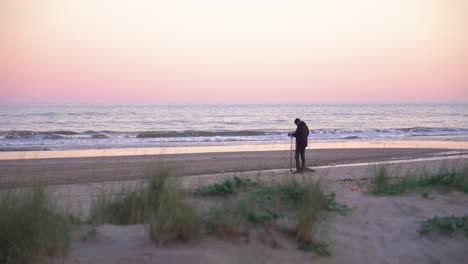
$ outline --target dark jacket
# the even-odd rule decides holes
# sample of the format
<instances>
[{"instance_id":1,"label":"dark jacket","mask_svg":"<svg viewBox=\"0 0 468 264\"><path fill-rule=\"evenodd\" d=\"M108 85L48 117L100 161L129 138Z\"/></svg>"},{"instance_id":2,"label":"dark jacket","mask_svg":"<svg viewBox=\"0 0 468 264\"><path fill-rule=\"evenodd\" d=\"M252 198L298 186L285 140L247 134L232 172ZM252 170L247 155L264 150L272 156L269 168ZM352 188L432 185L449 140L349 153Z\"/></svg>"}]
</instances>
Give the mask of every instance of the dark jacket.
<instances>
[{"instance_id":1,"label":"dark jacket","mask_svg":"<svg viewBox=\"0 0 468 264\"><path fill-rule=\"evenodd\" d=\"M305 122L303 121L301 121L298 125L296 131L293 133L292 134L293 137L296 137L296 147L299 148L303 147L307 147L308 143L309 130Z\"/></svg>"}]
</instances>

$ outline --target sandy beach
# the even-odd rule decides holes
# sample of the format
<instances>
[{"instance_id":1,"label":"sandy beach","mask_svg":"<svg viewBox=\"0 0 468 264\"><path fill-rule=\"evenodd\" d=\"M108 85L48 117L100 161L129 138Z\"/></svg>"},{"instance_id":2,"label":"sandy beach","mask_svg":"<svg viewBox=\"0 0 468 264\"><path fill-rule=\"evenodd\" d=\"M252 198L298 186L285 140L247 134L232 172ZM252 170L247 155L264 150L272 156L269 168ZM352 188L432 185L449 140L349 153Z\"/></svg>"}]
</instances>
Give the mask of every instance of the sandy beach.
<instances>
[{"instance_id":1,"label":"sandy beach","mask_svg":"<svg viewBox=\"0 0 468 264\"><path fill-rule=\"evenodd\" d=\"M328 190L336 193L337 201L347 205L351 210L350 214L323 219L319 225L320 238L329 242L333 248L333 255L329 257L320 257L314 254L299 251L293 239L281 233L273 233L277 246L273 247L264 241L265 234L258 232L251 232L248 240L207 238L198 239L189 243L176 242L165 246L157 246L149 239L146 225L117 226L113 225L102 225L97 227L95 236L86 241L79 239L90 227L83 226L78 230L70 251L66 257L54 259L55 263L284 263L288 262L301 263L445 263L465 263L468 256L468 241L461 233L451 237L438 234L420 235L418 231L421 221L436 215L443 216L468 214L468 195L457 191L446 192L430 191L430 199L424 198L418 192L389 197L378 197L369 194L367 188L374 164L385 164L393 176L402 176L410 172L435 172L443 168L461 168L467 164L468 156L447 158L437 157L422 159L320 166L316 167L316 173L293 176L286 170L282 169L259 172L205 174L179 178L184 188L192 189L214 183L235 175L239 177L274 182L290 177L307 177L325 179ZM122 189L122 184L135 184L135 181L59 185L49 188L52 192L64 198L60 201L69 208L81 206L81 211L90 205L90 197L105 189L116 192Z\"/></svg>"},{"instance_id":2,"label":"sandy beach","mask_svg":"<svg viewBox=\"0 0 468 264\"><path fill-rule=\"evenodd\" d=\"M120 155L119 150L106 150L108 156L87 156L80 152L72 150L61 153L62 157L54 158L48 158L49 153L45 151L43 158L0 159L0 183L13 182L17 184L37 179L52 184L64 184L137 179L142 179L150 169L161 162L175 169L180 176L194 175L227 172L254 171L277 169L285 169L290 167L290 150L285 150L288 146L281 146L282 150L254 151L262 146L253 146L247 151L232 151L236 149L232 147L230 152L222 152L223 147L214 148L218 152L172 154ZM374 148L338 148L308 149L306 153L309 166L315 166L339 164L391 160L457 155L464 152L463 148L458 147L454 150L449 143L445 148L416 148L413 142L413 148L394 148L376 144ZM280 148L277 146L270 146L265 149ZM387 142L386 146L392 146L392 142ZM0 153L5 156L12 153Z\"/></svg>"},{"instance_id":3,"label":"sandy beach","mask_svg":"<svg viewBox=\"0 0 468 264\"><path fill-rule=\"evenodd\" d=\"M333 247L333 257L319 257L313 254L302 252L296 249L294 241L290 238L275 234L281 248L272 248L258 239L263 234L253 234L249 243L211 238L195 241L189 244L177 243L163 247L156 246L148 237L147 227L143 225L124 226L102 225L97 228L96 236L85 242L77 240L72 246L70 254L56 263L189 263L328 263L405 263L465 263L468 256L468 240L461 234L454 237L447 237L439 235L421 236L418 232L419 225L422 220L435 215L446 215L468 213L468 198L466 194L456 192L448 194L435 194L432 200L422 198L417 194L404 195L400 197L373 197L357 192L351 192L349 186L343 185L338 193L341 201L345 201L352 209L352 213L344 217L339 216L331 219L330 227L324 235Z\"/></svg>"}]
</instances>

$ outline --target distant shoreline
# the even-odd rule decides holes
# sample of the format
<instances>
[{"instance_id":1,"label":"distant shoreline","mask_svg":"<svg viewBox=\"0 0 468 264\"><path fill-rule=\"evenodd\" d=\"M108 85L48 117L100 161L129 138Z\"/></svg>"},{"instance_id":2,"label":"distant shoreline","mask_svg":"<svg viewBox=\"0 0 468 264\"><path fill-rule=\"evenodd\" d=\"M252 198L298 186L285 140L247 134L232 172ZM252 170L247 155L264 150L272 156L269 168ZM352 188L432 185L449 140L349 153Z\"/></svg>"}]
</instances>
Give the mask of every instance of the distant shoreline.
<instances>
[{"instance_id":1,"label":"distant shoreline","mask_svg":"<svg viewBox=\"0 0 468 264\"><path fill-rule=\"evenodd\" d=\"M279 143L257 142L245 142L233 144L207 145L193 143L187 146L172 146L137 148L90 149L64 150L41 150L37 151L33 150L23 151L0 151L0 160L19 160L32 159L65 158L99 157L120 156L160 155L184 154L207 153L243 152L262 151L276 151L289 150L291 146L289 142L287 143L283 142ZM425 137L424 140L373 140L361 141L357 140L341 141L315 141L311 140L308 149L347 149L351 148L364 149L377 149L396 148L437 149L468 150L468 140L464 137L455 138L451 137L443 140L439 137L433 137L429 138Z\"/></svg>"}]
</instances>

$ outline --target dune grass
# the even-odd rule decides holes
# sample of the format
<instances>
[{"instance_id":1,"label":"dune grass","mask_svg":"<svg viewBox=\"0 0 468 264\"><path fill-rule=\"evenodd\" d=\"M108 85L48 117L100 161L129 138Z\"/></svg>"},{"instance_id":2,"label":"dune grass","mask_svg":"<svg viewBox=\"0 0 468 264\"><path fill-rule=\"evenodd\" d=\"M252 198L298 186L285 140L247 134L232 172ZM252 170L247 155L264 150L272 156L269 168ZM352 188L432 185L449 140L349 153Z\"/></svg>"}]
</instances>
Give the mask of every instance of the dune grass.
<instances>
[{"instance_id":1,"label":"dune grass","mask_svg":"<svg viewBox=\"0 0 468 264\"><path fill-rule=\"evenodd\" d=\"M463 231L466 238L468 238L468 215L465 215L461 217L454 216L444 217L440 217L436 216L421 223L420 232L422 234L427 234L431 232L437 231L437 232L445 234L450 235L458 231Z\"/></svg>"},{"instance_id":2,"label":"dune grass","mask_svg":"<svg viewBox=\"0 0 468 264\"><path fill-rule=\"evenodd\" d=\"M94 225L106 223L120 225L126 225L142 223L144 222L147 216L148 201L147 200L146 193L138 191L129 191L127 192L123 191L122 194L114 198L110 195L104 193L98 194L96 198L93 201L93 205L91 209L88 222Z\"/></svg>"},{"instance_id":3,"label":"dune grass","mask_svg":"<svg viewBox=\"0 0 468 264\"><path fill-rule=\"evenodd\" d=\"M198 189L191 193L180 189L172 172L166 168L158 168L152 172L145 187L138 191L129 191L113 199L108 199L104 196L96 199L90 215L90 221L95 224L105 223L122 224L149 223L150 238L158 244L165 244L175 240L190 240L198 235L204 225L208 234L212 234L223 237L247 236L253 228L268 228L275 225L277 219L288 218L295 219L296 224L293 230L297 241L306 248L311 248L320 255L325 251L324 242L317 241L316 235L316 226L324 211L331 211L346 214L347 207L336 202L334 194L326 194L321 180L302 179L302 181L291 178L274 184L266 185L246 179L235 177ZM222 202L220 206L211 207L202 213L198 207L187 199L190 194L203 199L218 197Z\"/></svg>"},{"instance_id":4,"label":"dune grass","mask_svg":"<svg viewBox=\"0 0 468 264\"><path fill-rule=\"evenodd\" d=\"M430 187L443 187L457 190L468 193L468 165L459 170L442 169L438 172L434 174L422 173L409 175L399 178L391 178L387 168L384 166L379 166L375 168L374 177L371 182L371 192L376 195L392 195L419 190Z\"/></svg>"},{"instance_id":5,"label":"dune grass","mask_svg":"<svg viewBox=\"0 0 468 264\"><path fill-rule=\"evenodd\" d=\"M166 187L166 180L173 176L173 172L168 168L161 166L152 170L148 177L148 184L145 186L142 185L131 189L123 187L118 195L111 195L104 193L97 195L93 202L89 217L88 222L95 225L105 223L121 225L126 225L143 223L148 222L149 218L153 211L157 211L160 201L160 196Z\"/></svg>"},{"instance_id":6,"label":"dune grass","mask_svg":"<svg viewBox=\"0 0 468 264\"><path fill-rule=\"evenodd\" d=\"M150 210L149 226L150 238L158 244L164 244L176 240L188 241L195 237L198 233L200 224L198 209L192 204L186 201L186 197L187 193L183 191L177 186L177 182L175 180L168 178L165 183L160 185L150 184L150 186L153 186L153 190L160 190L158 195L150 195L151 203L155 203L156 207L152 207Z\"/></svg>"},{"instance_id":7,"label":"dune grass","mask_svg":"<svg viewBox=\"0 0 468 264\"><path fill-rule=\"evenodd\" d=\"M375 194L384 194L389 192L388 190L392 185L390 175L387 167L383 165L378 165L380 166L375 166L373 172L373 178L371 181L371 191Z\"/></svg>"},{"instance_id":8,"label":"dune grass","mask_svg":"<svg viewBox=\"0 0 468 264\"><path fill-rule=\"evenodd\" d=\"M252 209L250 204L245 200L230 200L225 202L222 206L218 207L210 208L208 212L208 219L206 220L206 224L207 230L209 234L215 234L222 237L230 237L242 235L246 235L248 233L249 229L248 223L249 215L252 214Z\"/></svg>"},{"instance_id":9,"label":"dune grass","mask_svg":"<svg viewBox=\"0 0 468 264\"><path fill-rule=\"evenodd\" d=\"M320 255L326 256L331 255L328 246L325 242L318 241L316 235L316 230L319 219L323 216L324 211L338 212L341 214L346 214L347 206L336 203L334 194L325 194L323 182L319 180L303 179L302 181L292 178L270 185L264 185L256 183L252 187L240 194L237 199L231 195L228 200L219 207L211 208L208 213L208 218L206 221L208 232L225 237L243 235L247 235L251 229L258 227L269 228L277 224L276 220L283 218L290 219L295 219L296 223L294 228L295 238L301 246L299 248L306 251L313 251Z\"/></svg>"},{"instance_id":10,"label":"dune grass","mask_svg":"<svg viewBox=\"0 0 468 264\"><path fill-rule=\"evenodd\" d=\"M216 183L208 186L197 189L194 193L197 195L206 196L223 196L237 194L240 189L244 187L255 185L255 183L249 179L242 179L236 176L227 179L220 183Z\"/></svg>"},{"instance_id":11,"label":"dune grass","mask_svg":"<svg viewBox=\"0 0 468 264\"><path fill-rule=\"evenodd\" d=\"M173 171L168 167L160 166L152 170L148 178L147 185L133 190L123 190L120 195L114 197L104 194L99 195L95 200L92 207L89 218L89 222L95 225L106 223L124 225L147 223L149 224L149 233L152 240L160 244L167 243L174 240L189 240L198 233L199 219L198 211L196 207L186 201L186 193L179 188L175 179Z\"/></svg>"},{"instance_id":12,"label":"dune grass","mask_svg":"<svg viewBox=\"0 0 468 264\"><path fill-rule=\"evenodd\" d=\"M55 210L53 199L46 191L44 186L36 182L31 188L18 190L19 189L3 190L0 196L0 263L32 263L36 263L41 256L49 255L57 255L64 254L68 250L71 239L72 224L69 218Z\"/></svg>"},{"instance_id":13,"label":"dune grass","mask_svg":"<svg viewBox=\"0 0 468 264\"><path fill-rule=\"evenodd\" d=\"M300 189L302 194L298 197L297 216L296 240L301 243L311 243L316 242L315 233L315 228L320 215L323 210L326 209L327 203L327 198L322 189L321 182L317 181L315 182L308 182Z\"/></svg>"}]
</instances>

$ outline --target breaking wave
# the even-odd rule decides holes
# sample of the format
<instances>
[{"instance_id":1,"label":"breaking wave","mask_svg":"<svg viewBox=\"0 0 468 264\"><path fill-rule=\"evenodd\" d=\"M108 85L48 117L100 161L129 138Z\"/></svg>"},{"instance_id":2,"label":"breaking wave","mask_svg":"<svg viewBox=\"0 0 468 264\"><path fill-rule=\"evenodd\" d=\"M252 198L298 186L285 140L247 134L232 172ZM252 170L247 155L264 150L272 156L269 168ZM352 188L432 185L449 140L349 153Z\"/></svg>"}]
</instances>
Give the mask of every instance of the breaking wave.
<instances>
[{"instance_id":1,"label":"breaking wave","mask_svg":"<svg viewBox=\"0 0 468 264\"><path fill-rule=\"evenodd\" d=\"M99 131L94 131L90 130L82 132L62 130L50 131L15 130L0 132L0 140L18 140L25 139L32 140L55 139L101 139L124 138L151 139L174 139L174 141L179 141L183 138L189 140L200 141L199 139L195 140L195 138L226 138L226 140L240 140L238 139L253 140L260 138L266 140L283 139L287 135L288 131L269 131L249 130L227 131L211 131L197 130L175 131L149 131L127 132L111 131L107 130ZM423 136L461 135L468 134L468 129L458 128L441 128L419 127L412 127L410 128L398 128L376 129L357 130L337 129L311 129L310 137L321 139L344 139L400 137Z\"/></svg>"}]
</instances>

